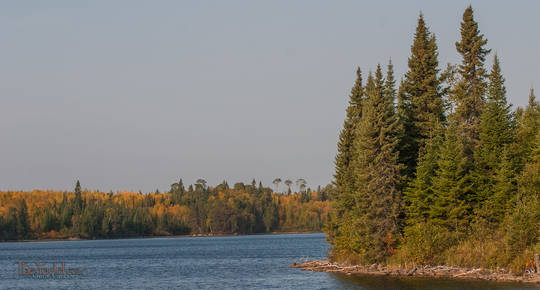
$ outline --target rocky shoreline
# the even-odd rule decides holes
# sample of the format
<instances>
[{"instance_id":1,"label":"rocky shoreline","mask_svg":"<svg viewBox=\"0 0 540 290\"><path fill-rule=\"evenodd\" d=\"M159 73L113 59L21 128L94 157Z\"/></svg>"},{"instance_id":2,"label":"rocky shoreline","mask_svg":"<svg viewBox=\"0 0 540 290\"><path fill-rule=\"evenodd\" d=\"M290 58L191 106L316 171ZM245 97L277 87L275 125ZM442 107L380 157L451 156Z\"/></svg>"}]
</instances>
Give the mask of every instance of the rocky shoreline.
<instances>
[{"instance_id":1,"label":"rocky shoreline","mask_svg":"<svg viewBox=\"0 0 540 290\"><path fill-rule=\"evenodd\" d=\"M518 276L510 273L504 270L491 270L479 268L466 268L446 266L431 266L415 267L407 269L400 267L389 267L377 264L366 266L349 266L330 262L327 260L315 260L298 263L294 262L290 267L299 268L304 271L327 272L332 272L350 275L360 274L365 275L407 276L442 278L469 279L474 279L507 282L536 283L540 285L540 274L534 273L527 273Z\"/></svg>"}]
</instances>

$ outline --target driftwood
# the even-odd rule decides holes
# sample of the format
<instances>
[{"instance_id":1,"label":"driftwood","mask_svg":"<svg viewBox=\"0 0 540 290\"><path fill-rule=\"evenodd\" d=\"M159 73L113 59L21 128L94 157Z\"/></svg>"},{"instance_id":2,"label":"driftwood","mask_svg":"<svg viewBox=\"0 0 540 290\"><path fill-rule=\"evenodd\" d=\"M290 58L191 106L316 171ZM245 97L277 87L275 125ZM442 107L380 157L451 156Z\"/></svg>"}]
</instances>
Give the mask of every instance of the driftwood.
<instances>
[{"instance_id":1,"label":"driftwood","mask_svg":"<svg viewBox=\"0 0 540 290\"><path fill-rule=\"evenodd\" d=\"M538 274L540 274L540 254L535 254L535 258L536 272Z\"/></svg>"},{"instance_id":2,"label":"driftwood","mask_svg":"<svg viewBox=\"0 0 540 290\"><path fill-rule=\"evenodd\" d=\"M297 263L295 262L289 265L294 268L299 268L304 271L327 272L341 273L347 275L352 275L357 274L399 276L409 276L443 278L470 279L474 279L500 281L515 282L536 283L540 284L540 274L532 273L526 273L520 276L514 275L507 270L500 269L498 270L491 270L479 268L474 269L440 265L432 266L425 266L408 268L402 267L395 267L378 264L366 265L348 265L331 262L327 260L315 260ZM538 262L538 258L535 260Z\"/></svg>"},{"instance_id":3,"label":"driftwood","mask_svg":"<svg viewBox=\"0 0 540 290\"><path fill-rule=\"evenodd\" d=\"M453 276L454 277L459 277L469 275L480 271L483 269L477 268L479 269L474 269L470 271L458 274Z\"/></svg>"}]
</instances>

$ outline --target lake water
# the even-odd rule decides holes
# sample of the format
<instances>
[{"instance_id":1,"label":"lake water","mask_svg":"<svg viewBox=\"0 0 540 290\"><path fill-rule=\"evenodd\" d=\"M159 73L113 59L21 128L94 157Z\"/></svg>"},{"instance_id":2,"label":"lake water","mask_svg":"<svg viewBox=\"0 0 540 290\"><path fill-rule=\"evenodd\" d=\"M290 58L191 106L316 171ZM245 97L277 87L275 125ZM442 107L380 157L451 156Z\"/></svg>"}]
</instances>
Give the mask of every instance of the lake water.
<instances>
[{"instance_id":1,"label":"lake water","mask_svg":"<svg viewBox=\"0 0 540 290\"><path fill-rule=\"evenodd\" d=\"M125 288L162 288L207 289L254 289L269 288L292 289L518 289L535 287L517 284L504 284L474 281L436 280L417 278L402 278L359 276L355 277L326 273L310 272L288 267L293 262L308 259L321 259L326 256L328 247L323 234L286 234L219 237L197 237L78 241L32 242L16 243L0 243L0 288L100 288L104 289ZM40 276L36 261L40 262L43 271ZM55 276L47 274L47 268L57 272ZM64 274L60 271L62 261L64 265ZM29 274L32 269L38 274L33 275ZM52 266L56 262L56 271Z\"/></svg>"}]
</instances>

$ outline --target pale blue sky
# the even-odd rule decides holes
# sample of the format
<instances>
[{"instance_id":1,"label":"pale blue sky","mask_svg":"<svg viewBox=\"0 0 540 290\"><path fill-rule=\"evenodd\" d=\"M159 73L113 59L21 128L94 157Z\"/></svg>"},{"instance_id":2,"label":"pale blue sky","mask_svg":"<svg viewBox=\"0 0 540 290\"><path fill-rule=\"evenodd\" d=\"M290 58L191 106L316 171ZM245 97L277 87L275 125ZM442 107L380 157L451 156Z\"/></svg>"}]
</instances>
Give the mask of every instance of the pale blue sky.
<instances>
[{"instance_id":1,"label":"pale blue sky","mask_svg":"<svg viewBox=\"0 0 540 290\"><path fill-rule=\"evenodd\" d=\"M423 11L428 25L437 36L441 64L460 61L454 45L458 37L462 11L471 3L481 30L489 41L487 46L500 55L510 102L525 106L530 86L540 87L540 1L299 1L1 1L0 6L0 189L71 189L77 177L86 188L106 190L167 190L170 184L182 176L187 184L202 176L210 183L261 180L268 186L274 178L305 178L311 187L330 183L337 140L356 66L360 65L365 72L392 57L398 77L404 72L419 11Z\"/></svg>"}]
</instances>

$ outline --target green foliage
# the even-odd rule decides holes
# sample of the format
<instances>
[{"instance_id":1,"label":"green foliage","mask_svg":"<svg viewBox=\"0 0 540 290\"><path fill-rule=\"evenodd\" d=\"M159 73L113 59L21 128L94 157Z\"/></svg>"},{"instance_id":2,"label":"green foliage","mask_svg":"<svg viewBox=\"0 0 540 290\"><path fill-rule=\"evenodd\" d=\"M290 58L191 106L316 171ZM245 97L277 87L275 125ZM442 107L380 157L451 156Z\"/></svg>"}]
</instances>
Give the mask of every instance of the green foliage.
<instances>
[{"instance_id":1,"label":"green foliage","mask_svg":"<svg viewBox=\"0 0 540 290\"><path fill-rule=\"evenodd\" d=\"M76 184L74 191L75 197L73 201L74 205L73 204L74 211L78 212L79 214L83 207L83 202L81 194L81 187L79 179L78 181L77 179Z\"/></svg>"},{"instance_id":2,"label":"green foliage","mask_svg":"<svg viewBox=\"0 0 540 290\"><path fill-rule=\"evenodd\" d=\"M397 110L399 140L398 144L399 158L399 163L403 165L402 169L402 173L405 183L411 181L414 176L414 172L417 160L418 148L415 131L412 104L405 92L405 84L401 80L397 94L397 105L396 112Z\"/></svg>"},{"instance_id":3,"label":"green foliage","mask_svg":"<svg viewBox=\"0 0 540 290\"><path fill-rule=\"evenodd\" d=\"M506 220L504 226L505 235L504 240L506 248L506 258L511 261L521 254L525 250L530 247L535 245L539 241L540 231L540 199L539 193L535 195L528 195L520 196L517 201L510 214Z\"/></svg>"},{"instance_id":4,"label":"green foliage","mask_svg":"<svg viewBox=\"0 0 540 290\"><path fill-rule=\"evenodd\" d=\"M335 172L334 176L337 189L336 195L336 199L340 200L340 204L346 207L350 206L350 197L348 197L352 189L350 187L353 176L351 166L350 166L353 155L352 149L356 125L360 119L362 114L362 104L364 96L364 90L362 86L362 77L360 68L358 68L356 74L356 80L351 92L349 99L349 105L346 110L346 118L344 122L343 128L340 134L338 144L338 152L335 159Z\"/></svg>"},{"instance_id":5,"label":"green foliage","mask_svg":"<svg viewBox=\"0 0 540 290\"><path fill-rule=\"evenodd\" d=\"M407 223L410 225L427 221L430 216L431 208L435 200L435 197L433 189L433 178L439 169L438 164L440 152L440 147L444 137L439 133L435 132L435 135L426 141L425 151L421 156L416 171L416 178L411 182L409 187L405 189L404 193L407 206Z\"/></svg>"},{"instance_id":6,"label":"green foliage","mask_svg":"<svg viewBox=\"0 0 540 290\"><path fill-rule=\"evenodd\" d=\"M354 204L350 213L344 221L344 226L337 231L343 236L338 238L337 247L343 246L342 251L355 253L359 261L366 263L380 262L392 253L395 249L400 229L399 219L401 208L401 197L398 189L401 179L397 151L397 119L394 109L393 70L390 62L386 82L383 77L381 68L379 65L373 78L370 73L366 87L366 98L363 105L362 117L356 129L356 134L353 146L355 157L352 162L355 178ZM344 237L353 237L345 239L345 244L338 241Z\"/></svg>"},{"instance_id":7,"label":"green foliage","mask_svg":"<svg viewBox=\"0 0 540 290\"><path fill-rule=\"evenodd\" d=\"M481 224L479 226L487 226L493 228L497 227L501 223L511 206L511 202L515 197L517 190L517 183L512 161L508 155L508 150L506 146L502 151L503 151L500 162L491 178L485 183L489 183L492 185L489 196L487 196L485 201L479 207L476 212L476 222Z\"/></svg>"},{"instance_id":8,"label":"green foliage","mask_svg":"<svg viewBox=\"0 0 540 290\"><path fill-rule=\"evenodd\" d=\"M456 43L456 48L463 58L459 68L460 79L453 90L452 97L456 107L453 117L457 120L465 152L468 158L472 160L472 152L478 141L479 137L480 117L484 104L484 96L487 84L485 77L486 73L484 66L485 57L491 51L485 48L487 41L478 29L478 23L474 20L472 7L470 5L463 14L463 19L461 23L461 40Z\"/></svg>"},{"instance_id":9,"label":"green foliage","mask_svg":"<svg viewBox=\"0 0 540 290\"><path fill-rule=\"evenodd\" d=\"M515 122L506 99L506 91L498 57L495 56L492 70L489 76L488 97L480 118L479 140L478 145L474 150L474 163L473 180L478 204L480 208L479 217L488 220L492 224L500 223L502 216L502 210L506 207L506 203L511 197L514 185L511 155L509 151L515 137Z\"/></svg>"},{"instance_id":10,"label":"green foliage","mask_svg":"<svg viewBox=\"0 0 540 290\"><path fill-rule=\"evenodd\" d=\"M420 149L425 146L427 140L438 128L439 124L444 122L444 113L442 96L440 90L440 81L438 75L438 50L434 35L430 33L424 21L423 15L420 13L408 63L409 70L405 74L402 86L399 106L401 122L403 125L403 132L402 136L403 140L400 144L400 160L405 166L404 172L406 177L410 179L414 177L415 170Z\"/></svg>"},{"instance_id":11,"label":"green foliage","mask_svg":"<svg viewBox=\"0 0 540 290\"><path fill-rule=\"evenodd\" d=\"M519 178L519 195L515 205L510 212L504 224L505 234L505 240L507 247L507 257L514 258L523 251L536 245L540 240L540 131L536 136L536 139L533 143L534 147L528 162Z\"/></svg>"},{"instance_id":12,"label":"green foliage","mask_svg":"<svg viewBox=\"0 0 540 290\"><path fill-rule=\"evenodd\" d=\"M429 265L440 264L444 262L442 253L452 245L456 240L453 234L448 229L429 222L419 222L405 228L404 242L400 247L394 262L403 265L412 263L419 266L424 265Z\"/></svg>"},{"instance_id":13,"label":"green foliage","mask_svg":"<svg viewBox=\"0 0 540 290\"><path fill-rule=\"evenodd\" d=\"M471 236L468 239L454 240L454 244L448 244L447 251L441 252L440 256L441 264L464 267L482 267L490 269L495 269L503 267L507 265L504 261L502 253L503 243L499 233L480 231L482 232Z\"/></svg>"},{"instance_id":14,"label":"green foliage","mask_svg":"<svg viewBox=\"0 0 540 290\"><path fill-rule=\"evenodd\" d=\"M24 239L24 238L28 238L28 237L30 233L28 213L27 207L26 203L24 199L22 199L19 206L17 210L16 227L16 232L18 236Z\"/></svg>"},{"instance_id":15,"label":"green foliage","mask_svg":"<svg viewBox=\"0 0 540 290\"><path fill-rule=\"evenodd\" d=\"M534 149L535 145L535 138L540 129L540 104L535 97L534 91L531 87L528 104L525 110L521 110L517 115L517 149L520 159L519 165L522 169L525 163L529 161L529 157Z\"/></svg>"},{"instance_id":16,"label":"green foliage","mask_svg":"<svg viewBox=\"0 0 540 290\"><path fill-rule=\"evenodd\" d=\"M333 214L334 222L341 223L343 218L343 213L351 209L354 204L354 174L352 165L352 161L354 156L353 147L356 131L356 127L362 116L362 111L363 101L365 93L362 84L362 75L359 67L356 72L356 79L351 91L349 98L349 105L346 110L346 118L343 125L343 128L340 133L337 148L338 152L335 158L335 166L334 183L336 187L333 198L334 199L333 206L335 210ZM331 227L327 227L327 232L331 240L333 236L338 235L337 228Z\"/></svg>"},{"instance_id":17,"label":"green foliage","mask_svg":"<svg viewBox=\"0 0 540 290\"><path fill-rule=\"evenodd\" d=\"M432 221L436 224L457 232L463 232L467 230L468 220L468 214L471 206L469 197L470 191L470 178L466 171L466 165L467 161L463 147L458 138L456 126L454 124L450 124L445 133L445 139L441 145L439 158L437 162L438 169L433 180L433 191L434 199L431 207L430 214Z\"/></svg>"}]
</instances>

